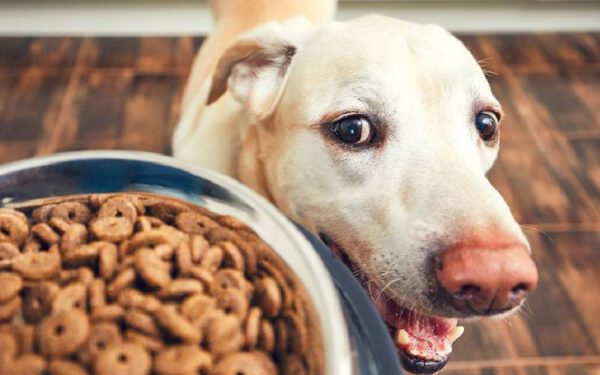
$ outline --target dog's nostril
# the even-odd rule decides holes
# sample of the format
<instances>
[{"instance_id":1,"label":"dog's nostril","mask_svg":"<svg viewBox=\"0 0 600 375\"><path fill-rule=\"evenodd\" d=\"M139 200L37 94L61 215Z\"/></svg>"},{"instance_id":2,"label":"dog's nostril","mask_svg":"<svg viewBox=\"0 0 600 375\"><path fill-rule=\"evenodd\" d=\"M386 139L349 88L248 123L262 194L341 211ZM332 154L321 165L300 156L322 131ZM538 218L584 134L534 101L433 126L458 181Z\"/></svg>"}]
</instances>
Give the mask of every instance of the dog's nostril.
<instances>
[{"instance_id":1,"label":"dog's nostril","mask_svg":"<svg viewBox=\"0 0 600 375\"><path fill-rule=\"evenodd\" d=\"M479 294L481 290L481 288L475 285L469 284L462 286L458 294L462 297L473 297Z\"/></svg>"},{"instance_id":2,"label":"dog's nostril","mask_svg":"<svg viewBox=\"0 0 600 375\"><path fill-rule=\"evenodd\" d=\"M528 285L525 283L520 283L511 289L512 294L515 295L520 295L526 293L530 289Z\"/></svg>"}]
</instances>

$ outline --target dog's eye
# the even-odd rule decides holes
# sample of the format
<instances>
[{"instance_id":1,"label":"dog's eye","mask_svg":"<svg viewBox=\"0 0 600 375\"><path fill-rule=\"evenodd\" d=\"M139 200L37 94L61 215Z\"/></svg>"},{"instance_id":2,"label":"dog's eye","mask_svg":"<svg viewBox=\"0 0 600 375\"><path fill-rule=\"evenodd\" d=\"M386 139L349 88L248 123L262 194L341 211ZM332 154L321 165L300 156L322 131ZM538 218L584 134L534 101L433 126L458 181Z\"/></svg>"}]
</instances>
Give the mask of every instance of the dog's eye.
<instances>
[{"instance_id":1,"label":"dog's eye","mask_svg":"<svg viewBox=\"0 0 600 375\"><path fill-rule=\"evenodd\" d=\"M359 116L350 116L336 121L333 125L333 133L338 139L344 143L352 145L361 145L370 142L373 138L374 132L370 123L365 117Z\"/></svg>"},{"instance_id":2,"label":"dog's eye","mask_svg":"<svg viewBox=\"0 0 600 375\"><path fill-rule=\"evenodd\" d=\"M475 119L475 125L478 131L481 138L485 141L489 141L493 139L497 133L499 120L497 115L493 112L488 111L484 111L478 113Z\"/></svg>"}]
</instances>

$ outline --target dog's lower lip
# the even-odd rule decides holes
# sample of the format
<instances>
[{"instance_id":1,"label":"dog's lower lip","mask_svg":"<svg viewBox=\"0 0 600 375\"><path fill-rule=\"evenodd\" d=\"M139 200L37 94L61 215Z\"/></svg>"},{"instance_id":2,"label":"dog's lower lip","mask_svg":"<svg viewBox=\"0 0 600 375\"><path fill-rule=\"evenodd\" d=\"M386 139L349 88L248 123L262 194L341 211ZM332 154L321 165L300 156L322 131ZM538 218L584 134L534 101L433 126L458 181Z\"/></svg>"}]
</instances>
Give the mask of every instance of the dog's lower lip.
<instances>
[{"instance_id":1,"label":"dog's lower lip","mask_svg":"<svg viewBox=\"0 0 600 375\"><path fill-rule=\"evenodd\" d=\"M399 351L400 360L404 369L414 374L433 374L443 369L448 362L449 356L443 359L438 361L434 361L424 360L418 358L412 357L401 351Z\"/></svg>"},{"instance_id":2,"label":"dog's lower lip","mask_svg":"<svg viewBox=\"0 0 600 375\"><path fill-rule=\"evenodd\" d=\"M332 253L342 260L360 279L390 330L390 334L394 338L401 361L406 370L419 374L428 374L436 372L443 368L448 361L453 342L462 334L463 328L456 325L456 319L431 316L416 310L409 309L400 305L384 293L376 283L370 280L364 272L356 272L361 271L350 258L348 253L330 236L322 232L318 234L324 243L331 249Z\"/></svg>"}]
</instances>

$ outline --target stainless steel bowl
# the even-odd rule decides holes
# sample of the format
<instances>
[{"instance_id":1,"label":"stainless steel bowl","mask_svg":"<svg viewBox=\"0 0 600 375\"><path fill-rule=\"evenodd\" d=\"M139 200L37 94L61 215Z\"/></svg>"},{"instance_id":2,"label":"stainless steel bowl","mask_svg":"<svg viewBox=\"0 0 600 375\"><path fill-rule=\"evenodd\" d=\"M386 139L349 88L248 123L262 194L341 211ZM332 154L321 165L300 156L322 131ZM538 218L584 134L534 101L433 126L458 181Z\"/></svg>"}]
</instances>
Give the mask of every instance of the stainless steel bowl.
<instances>
[{"instance_id":1,"label":"stainless steel bowl","mask_svg":"<svg viewBox=\"0 0 600 375\"><path fill-rule=\"evenodd\" d=\"M385 325L365 291L346 266L337 258L317 239L299 226L295 226L267 201L235 180L166 156L147 153L123 151L87 151L61 154L26 160L0 166L0 206L38 198L76 194L127 191L142 191L161 194L178 198L203 206L222 214L231 214L243 220L255 229L259 235L273 247L298 275L306 287L317 310L324 338L327 375L359 374L364 375L380 375L401 374L401 369L396 350Z\"/></svg>"}]
</instances>

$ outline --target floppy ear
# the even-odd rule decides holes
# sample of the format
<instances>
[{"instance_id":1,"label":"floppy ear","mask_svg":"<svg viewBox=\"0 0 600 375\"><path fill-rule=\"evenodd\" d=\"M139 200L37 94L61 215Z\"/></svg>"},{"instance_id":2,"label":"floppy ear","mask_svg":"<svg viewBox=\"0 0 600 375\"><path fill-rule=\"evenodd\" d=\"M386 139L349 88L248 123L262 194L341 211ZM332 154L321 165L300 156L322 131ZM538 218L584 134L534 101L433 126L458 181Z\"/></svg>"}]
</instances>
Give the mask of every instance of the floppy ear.
<instances>
[{"instance_id":1,"label":"floppy ear","mask_svg":"<svg viewBox=\"0 0 600 375\"><path fill-rule=\"evenodd\" d=\"M271 22L263 25L242 36L228 48L220 59L213 77L207 101L207 106L218 100L228 88L235 99L241 103L258 118L264 118L271 114L280 97L288 75L288 70L293 58L301 44L311 34L311 23L305 18L296 17L283 22Z\"/></svg>"}]
</instances>

